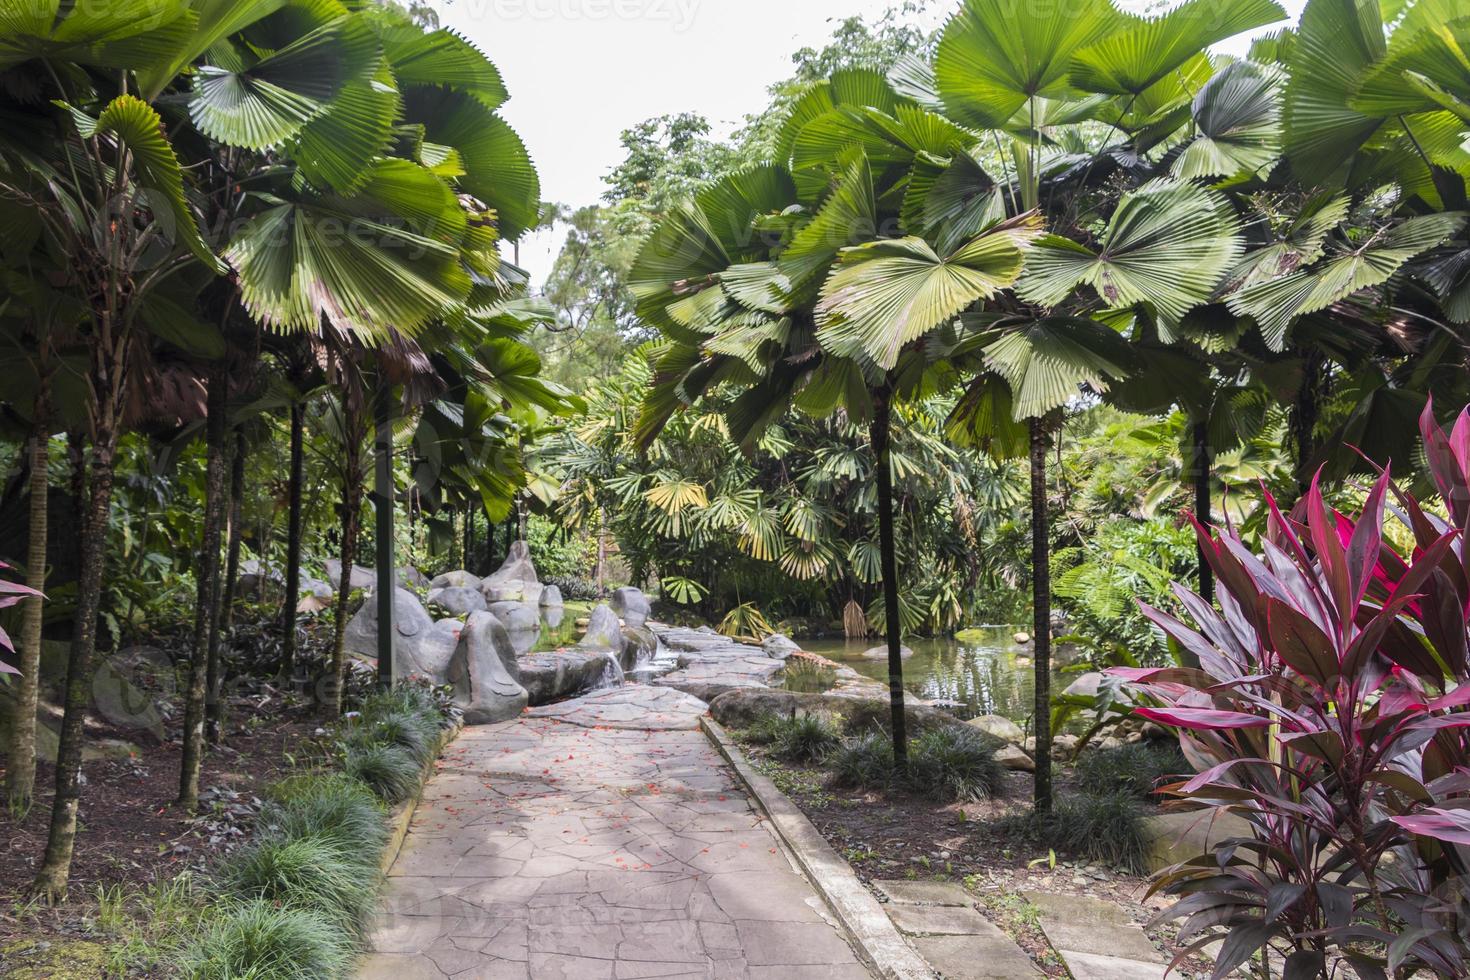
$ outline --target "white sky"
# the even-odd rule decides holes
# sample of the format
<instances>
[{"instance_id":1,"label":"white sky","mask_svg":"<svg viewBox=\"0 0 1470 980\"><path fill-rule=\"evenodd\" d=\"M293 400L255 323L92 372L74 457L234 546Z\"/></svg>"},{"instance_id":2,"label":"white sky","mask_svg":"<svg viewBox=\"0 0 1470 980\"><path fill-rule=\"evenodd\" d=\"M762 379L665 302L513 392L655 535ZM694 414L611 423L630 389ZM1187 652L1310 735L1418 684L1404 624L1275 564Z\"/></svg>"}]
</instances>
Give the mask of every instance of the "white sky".
<instances>
[{"instance_id":1,"label":"white sky","mask_svg":"<svg viewBox=\"0 0 1470 980\"><path fill-rule=\"evenodd\" d=\"M819 47L829 38L836 22L855 13L875 17L893 4L893 0L432 0L445 26L460 31L483 49L504 75L512 99L500 111L526 142L541 176L543 199L574 205L594 203L604 190L602 177L621 160L620 132L649 117L692 110L707 116L721 137L738 127L744 116L765 107L767 86L791 74L790 54L802 46ZM520 258L537 285L544 280L563 236L558 232L523 239ZM1282 0L1294 20L1306 0ZM1243 51L1245 39L1220 46L1223 51ZM956 0L934 15L941 20L959 4ZM1142 8L1148 0L1127 0L1124 6Z\"/></svg>"}]
</instances>

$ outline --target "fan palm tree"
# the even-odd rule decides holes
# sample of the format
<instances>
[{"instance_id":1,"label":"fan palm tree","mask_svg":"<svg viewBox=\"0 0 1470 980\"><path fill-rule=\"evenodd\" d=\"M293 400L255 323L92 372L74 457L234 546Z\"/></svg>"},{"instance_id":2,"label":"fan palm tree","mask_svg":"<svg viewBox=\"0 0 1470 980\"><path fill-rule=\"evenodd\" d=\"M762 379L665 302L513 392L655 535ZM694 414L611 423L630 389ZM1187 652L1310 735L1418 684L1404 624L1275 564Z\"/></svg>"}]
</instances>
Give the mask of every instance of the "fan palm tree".
<instances>
[{"instance_id":1,"label":"fan palm tree","mask_svg":"<svg viewBox=\"0 0 1470 980\"><path fill-rule=\"evenodd\" d=\"M674 412L724 385L739 392L725 411L730 438L747 448L792 407L820 417L839 410L867 422L875 466L895 758L900 768L906 765L901 646L902 629L893 530L891 431L894 402L943 388L955 378L951 360L967 343L955 326L958 313L1015 282L1025 246L1037 232L1028 216L1002 222L981 207L933 220L905 208L914 183L927 179L920 162L929 155L952 156L967 142L964 130L899 94L875 72L840 72L799 99L777 143L784 160L733 173L674 210L650 235L631 274L640 316L666 337L639 427L639 441L646 448Z\"/></svg>"}]
</instances>

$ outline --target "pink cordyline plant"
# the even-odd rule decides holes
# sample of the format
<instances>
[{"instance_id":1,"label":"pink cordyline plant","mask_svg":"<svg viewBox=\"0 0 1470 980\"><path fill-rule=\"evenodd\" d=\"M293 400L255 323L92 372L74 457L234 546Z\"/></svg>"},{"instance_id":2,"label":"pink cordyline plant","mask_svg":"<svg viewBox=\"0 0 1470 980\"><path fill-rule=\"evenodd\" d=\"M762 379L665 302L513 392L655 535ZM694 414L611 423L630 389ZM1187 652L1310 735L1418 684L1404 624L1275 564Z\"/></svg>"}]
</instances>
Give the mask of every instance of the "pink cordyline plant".
<instances>
[{"instance_id":1,"label":"pink cordyline plant","mask_svg":"<svg viewBox=\"0 0 1470 980\"><path fill-rule=\"evenodd\" d=\"M1268 521L1258 555L1234 531L1195 527L1220 586L1218 610L1184 587L1175 588L1191 624L1145 605L1142 610L1200 667L1116 668L1142 703L1137 715L1175 730L1197 776L1162 789L1185 806L1234 812L1249 824L1250 834L1221 841L1204 853L1159 875L1152 888L1180 898L1160 919L1180 921L1181 958L1220 939L1215 975L1221 978L1254 959L1265 965L1283 956L1285 980L1352 975L1374 979L1426 971L1440 977L1467 977L1467 867L1470 863L1470 690L1467 648L1470 632L1470 409L1447 436L1428 408L1420 427L1440 506L1424 506L1395 482L1386 466L1355 517L1329 509L1317 482L1288 518L1267 493ZM1392 539L1414 542L1397 550Z\"/></svg>"},{"instance_id":2,"label":"pink cordyline plant","mask_svg":"<svg viewBox=\"0 0 1470 980\"><path fill-rule=\"evenodd\" d=\"M29 587L0 578L0 609L15 606L28 597L41 595ZM15 649L11 639L3 627L0 627L0 651L13 654ZM0 659L0 674L19 674L18 670ZM7 570L12 566L0 561L0 571Z\"/></svg>"}]
</instances>

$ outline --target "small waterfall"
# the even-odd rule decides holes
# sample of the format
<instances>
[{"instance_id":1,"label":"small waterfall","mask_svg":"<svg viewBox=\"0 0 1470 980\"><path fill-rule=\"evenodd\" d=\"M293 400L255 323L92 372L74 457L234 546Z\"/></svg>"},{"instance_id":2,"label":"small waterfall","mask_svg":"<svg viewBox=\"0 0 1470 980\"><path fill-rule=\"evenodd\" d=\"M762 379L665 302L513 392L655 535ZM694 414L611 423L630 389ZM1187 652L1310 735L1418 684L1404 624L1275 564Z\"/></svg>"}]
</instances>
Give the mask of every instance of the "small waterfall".
<instances>
[{"instance_id":1,"label":"small waterfall","mask_svg":"<svg viewBox=\"0 0 1470 980\"><path fill-rule=\"evenodd\" d=\"M626 675L618 654L614 651L606 651L604 654L606 661L602 675L596 687L597 690L621 687L626 684Z\"/></svg>"}]
</instances>

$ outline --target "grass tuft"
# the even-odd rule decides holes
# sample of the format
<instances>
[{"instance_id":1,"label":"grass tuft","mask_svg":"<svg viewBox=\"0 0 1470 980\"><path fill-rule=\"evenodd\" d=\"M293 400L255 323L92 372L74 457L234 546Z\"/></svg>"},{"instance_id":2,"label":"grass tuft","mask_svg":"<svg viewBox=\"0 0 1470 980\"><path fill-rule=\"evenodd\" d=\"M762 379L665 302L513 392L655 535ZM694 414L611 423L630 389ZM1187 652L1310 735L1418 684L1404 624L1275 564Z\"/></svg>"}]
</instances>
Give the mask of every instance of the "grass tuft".
<instances>
[{"instance_id":1,"label":"grass tuft","mask_svg":"<svg viewBox=\"0 0 1470 980\"><path fill-rule=\"evenodd\" d=\"M298 777L284 799L268 801L259 816L257 835L261 840L287 841L301 839L321 840L352 852L375 855L386 845L389 831L380 803L370 790L361 783L341 774Z\"/></svg>"},{"instance_id":2,"label":"grass tuft","mask_svg":"<svg viewBox=\"0 0 1470 980\"><path fill-rule=\"evenodd\" d=\"M1084 792L1095 794L1123 792L1143 801L1151 798L1157 786L1166 779L1191 770L1175 742L1143 742L1110 749L1084 752L1076 762L1076 774Z\"/></svg>"},{"instance_id":3,"label":"grass tuft","mask_svg":"<svg viewBox=\"0 0 1470 980\"><path fill-rule=\"evenodd\" d=\"M346 775L364 784L381 800L391 805L402 802L410 797L418 787L423 766L421 762L401 747L375 744L348 746L342 769Z\"/></svg>"},{"instance_id":4,"label":"grass tuft","mask_svg":"<svg viewBox=\"0 0 1470 980\"><path fill-rule=\"evenodd\" d=\"M964 802L997 796L1003 791L1005 770L994 757L996 744L993 739L973 729L956 727L926 731L911 743L907 785L911 791L942 802Z\"/></svg>"},{"instance_id":5,"label":"grass tuft","mask_svg":"<svg viewBox=\"0 0 1470 980\"><path fill-rule=\"evenodd\" d=\"M839 787L856 788L887 789L892 785L894 774L894 759L892 743L887 735L879 731L869 731L848 740L829 759L833 783Z\"/></svg>"},{"instance_id":6,"label":"grass tuft","mask_svg":"<svg viewBox=\"0 0 1470 980\"><path fill-rule=\"evenodd\" d=\"M228 907L203 934L185 948L179 956L179 968L185 980L335 980L348 974L354 953L344 934L328 919L307 910L278 906L261 898Z\"/></svg>"},{"instance_id":7,"label":"grass tuft","mask_svg":"<svg viewBox=\"0 0 1470 980\"><path fill-rule=\"evenodd\" d=\"M1136 873L1146 873L1149 842L1145 834L1145 811L1143 805L1128 791L1116 790L1109 793L1077 793L1058 800L1051 815L1043 818L1030 811L1001 819L995 823L996 832L1004 836L1022 836L1061 853Z\"/></svg>"},{"instance_id":8,"label":"grass tuft","mask_svg":"<svg viewBox=\"0 0 1470 980\"><path fill-rule=\"evenodd\" d=\"M378 879L377 852L349 849L315 837L285 840L267 838L251 843L227 857L216 871L220 890L241 901L259 899L316 913L353 935L362 936L375 904Z\"/></svg>"}]
</instances>

